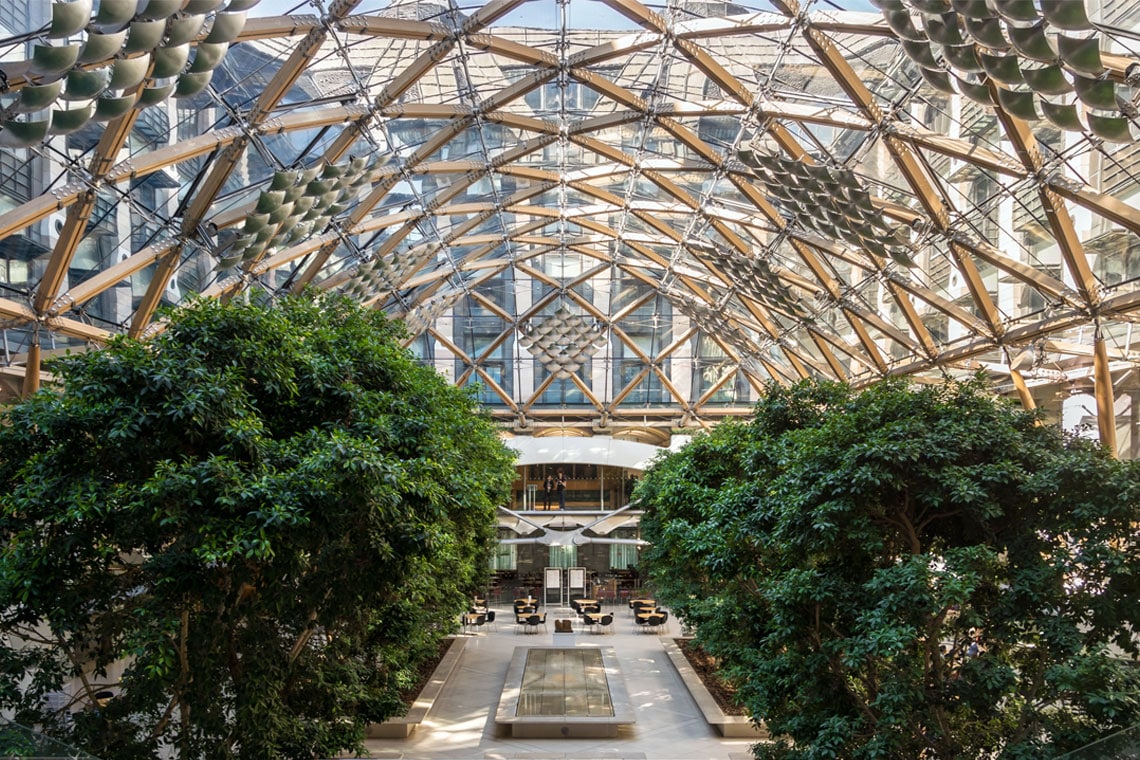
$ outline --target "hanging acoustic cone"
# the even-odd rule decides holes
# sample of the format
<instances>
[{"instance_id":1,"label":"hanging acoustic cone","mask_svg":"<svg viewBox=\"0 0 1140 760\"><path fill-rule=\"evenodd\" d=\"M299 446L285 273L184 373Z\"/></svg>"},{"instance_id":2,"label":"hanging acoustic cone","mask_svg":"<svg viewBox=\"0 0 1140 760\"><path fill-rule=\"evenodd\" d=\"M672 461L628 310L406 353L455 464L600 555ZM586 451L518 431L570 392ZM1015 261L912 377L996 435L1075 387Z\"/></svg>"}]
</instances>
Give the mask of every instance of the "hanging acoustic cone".
<instances>
[{"instance_id":1,"label":"hanging acoustic cone","mask_svg":"<svg viewBox=\"0 0 1140 760\"><path fill-rule=\"evenodd\" d=\"M71 2L52 2L51 7L51 22L46 37L53 39L61 39L77 34L86 26L90 19L93 8L93 0L75 0Z\"/></svg>"},{"instance_id":2,"label":"hanging acoustic cone","mask_svg":"<svg viewBox=\"0 0 1140 760\"><path fill-rule=\"evenodd\" d=\"M1051 26L1068 31L1081 31L1090 30L1094 27L1087 15L1084 2L1073 0L1038 0L1042 14Z\"/></svg>"},{"instance_id":3,"label":"hanging acoustic cone","mask_svg":"<svg viewBox=\"0 0 1140 760\"><path fill-rule=\"evenodd\" d=\"M100 0L98 12L93 20L95 26L108 31L117 31L124 28L135 15L138 5L138 0Z\"/></svg>"},{"instance_id":4,"label":"hanging acoustic cone","mask_svg":"<svg viewBox=\"0 0 1140 760\"><path fill-rule=\"evenodd\" d=\"M1003 53L1010 50L1011 45L1004 33L1004 25L996 18L977 19L966 18L964 23L968 36L974 40L983 48L993 53Z\"/></svg>"},{"instance_id":5,"label":"hanging acoustic cone","mask_svg":"<svg viewBox=\"0 0 1140 760\"><path fill-rule=\"evenodd\" d=\"M220 64L229 48L229 43L210 44L206 43L200 43L195 48L195 56L188 71L190 73L200 73L213 70Z\"/></svg>"},{"instance_id":6,"label":"hanging acoustic cone","mask_svg":"<svg viewBox=\"0 0 1140 760\"><path fill-rule=\"evenodd\" d=\"M49 130L50 135L64 135L76 132L88 123L94 114L95 107L92 103L76 108L64 110L52 109L52 113Z\"/></svg>"},{"instance_id":7,"label":"hanging acoustic cone","mask_svg":"<svg viewBox=\"0 0 1140 760\"><path fill-rule=\"evenodd\" d=\"M209 84L213 75L212 70L199 73L185 73L179 76L172 97L177 98L190 97L203 91Z\"/></svg>"},{"instance_id":8,"label":"hanging acoustic cone","mask_svg":"<svg viewBox=\"0 0 1140 760\"><path fill-rule=\"evenodd\" d=\"M209 44L230 43L235 39L244 27L247 15L243 12L236 13L219 13L215 15L212 27L204 42Z\"/></svg>"},{"instance_id":9,"label":"hanging acoustic cone","mask_svg":"<svg viewBox=\"0 0 1140 760\"><path fill-rule=\"evenodd\" d=\"M118 97L103 96L97 99L95 112L91 120L98 122L106 122L123 116L133 108L138 96L131 94Z\"/></svg>"},{"instance_id":10,"label":"hanging acoustic cone","mask_svg":"<svg viewBox=\"0 0 1140 760\"><path fill-rule=\"evenodd\" d=\"M152 51L159 45L166 31L166 20L137 20L130 23L127 38L122 50L123 54L130 55Z\"/></svg>"},{"instance_id":11,"label":"hanging acoustic cone","mask_svg":"<svg viewBox=\"0 0 1140 760\"><path fill-rule=\"evenodd\" d=\"M109 73L105 68L92 71L72 70L67 76L65 89L61 96L64 100L73 101L88 101L100 96L109 85Z\"/></svg>"},{"instance_id":12,"label":"hanging acoustic cone","mask_svg":"<svg viewBox=\"0 0 1140 760\"><path fill-rule=\"evenodd\" d=\"M1025 77L1021 72L1020 61L1017 56L993 56L983 51L978 57L988 77L998 83L1008 85L1025 84Z\"/></svg>"},{"instance_id":13,"label":"hanging acoustic cone","mask_svg":"<svg viewBox=\"0 0 1140 760\"><path fill-rule=\"evenodd\" d=\"M104 62L118 54L126 40L127 34L126 28L118 31L105 33L89 32L80 53L77 57L78 63L93 63Z\"/></svg>"},{"instance_id":14,"label":"hanging acoustic cone","mask_svg":"<svg viewBox=\"0 0 1140 760\"><path fill-rule=\"evenodd\" d=\"M46 77L53 77L64 73L76 65L81 47L77 44L70 44L51 46L37 44L33 48L33 57L30 62L29 69L33 74Z\"/></svg>"},{"instance_id":15,"label":"hanging acoustic cone","mask_svg":"<svg viewBox=\"0 0 1140 760\"><path fill-rule=\"evenodd\" d=\"M1102 116L1091 112L1086 114L1089 129L1093 134L1102 139L1111 142L1125 143L1132 142L1136 139L1132 132L1130 120L1126 117L1108 116Z\"/></svg>"},{"instance_id":16,"label":"hanging acoustic cone","mask_svg":"<svg viewBox=\"0 0 1140 760\"><path fill-rule=\"evenodd\" d=\"M168 21L166 46L174 46L189 43L200 35L206 20L206 14L181 14Z\"/></svg>"},{"instance_id":17,"label":"hanging acoustic cone","mask_svg":"<svg viewBox=\"0 0 1140 760\"><path fill-rule=\"evenodd\" d=\"M1066 77L1061 67L1057 65L1051 65L1038 68L1024 68L1022 73L1026 84L1036 93L1046 95L1064 95L1074 92L1073 86Z\"/></svg>"},{"instance_id":18,"label":"hanging acoustic cone","mask_svg":"<svg viewBox=\"0 0 1140 760\"><path fill-rule=\"evenodd\" d=\"M144 4L142 11L138 14L138 18L156 20L166 20L180 10L184 4L186 0L147 0Z\"/></svg>"},{"instance_id":19,"label":"hanging acoustic cone","mask_svg":"<svg viewBox=\"0 0 1140 760\"><path fill-rule=\"evenodd\" d=\"M29 85L20 90L18 99L12 109L15 113L31 113L41 111L52 105L63 90L64 80L55 80L57 81L41 86Z\"/></svg>"},{"instance_id":20,"label":"hanging acoustic cone","mask_svg":"<svg viewBox=\"0 0 1140 760\"><path fill-rule=\"evenodd\" d=\"M27 148L42 142L48 135L50 127L50 118L40 120L22 121L0 118L0 146L12 148Z\"/></svg>"},{"instance_id":21,"label":"hanging acoustic cone","mask_svg":"<svg viewBox=\"0 0 1140 760\"><path fill-rule=\"evenodd\" d=\"M1033 0L989 0L992 6L1001 17L1012 22L1034 22L1038 20L1039 16Z\"/></svg>"}]
</instances>

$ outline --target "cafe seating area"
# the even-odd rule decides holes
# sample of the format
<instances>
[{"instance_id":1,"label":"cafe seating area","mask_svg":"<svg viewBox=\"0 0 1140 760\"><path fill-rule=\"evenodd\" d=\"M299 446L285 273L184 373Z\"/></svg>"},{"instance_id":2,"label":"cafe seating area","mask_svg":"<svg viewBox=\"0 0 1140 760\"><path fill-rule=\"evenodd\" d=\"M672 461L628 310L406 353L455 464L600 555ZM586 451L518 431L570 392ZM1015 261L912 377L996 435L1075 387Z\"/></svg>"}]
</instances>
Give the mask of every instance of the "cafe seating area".
<instances>
[{"instance_id":1,"label":"cafe seating area","mask_svg":"<svg viewBox=\"0 0 1140 760\"><path fill-rule=\"evenodd\" d=\"M460 619L459 634L476 636L493 631L498 632L496 621L498 615L512 614L515 621L514 634L531 635L548 632L548 614L554 615L554 619L570 621L573 632L595 635L614 634L615 622L625 616L622 608L628 608L632 631L641 633L666 634L670 631L668 610L658 607L655 598L640 596L618 603L599 594L598 598L578 596L549 605L554 610L548 610L542 599L533 595L519 596L509 602L489 603L486 597L478 595Z\"/></svg>"},{"instance_id":2,"label":"cafe seating area","mask_svg":"<svg viewBox=\"0 0 1140 760\"><path fill-rule=\"evenodd\" d=\"M599 600L623 604L646 593L642 587L642 579L636 569L622 569L612 568L607 572L590 572L591 594ZM508 603L514 598L538 595L542 590L542 578L541 573L509 571L494 571L490 579L486 594L487 599L493 604Z\"/></svg>"},{"instance_id":3,"label":"cafe seating area","mask_svg":"<svg viewBox=\"0 0 1140 760\"><path fill-rule=\"evenodd\" d=\"M668 623L669 619L669 614L667 610L658 607L655 599L645 597L629 599L628 606L631 611L635 628L643 632L649 632L658 634L667 633L669 629Z\"/></svg>"}]
</instances>

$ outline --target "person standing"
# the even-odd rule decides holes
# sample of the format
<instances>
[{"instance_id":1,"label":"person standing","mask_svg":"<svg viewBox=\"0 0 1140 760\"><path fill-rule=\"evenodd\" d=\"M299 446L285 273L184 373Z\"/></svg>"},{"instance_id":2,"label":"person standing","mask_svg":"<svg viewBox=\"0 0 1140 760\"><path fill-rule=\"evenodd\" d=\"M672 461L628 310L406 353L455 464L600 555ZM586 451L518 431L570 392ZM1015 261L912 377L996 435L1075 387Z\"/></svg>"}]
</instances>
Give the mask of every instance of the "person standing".
<instances>
[{"instance_id":1,"label":"person standing","mask_svg":"<svg viewBox=\"0 0 1140 760\"><path fill-rule=\"evenodd\" d=\"M544 483L544 509L550 510L554 494L556 488L554 476L547 474Z\"/></svg>"},{"instance_id":2,"label":"person standing","mask_svg":"<svg viewBox=\"0 0 1140 760\"><path fill-rule=\"evenodd\" d=\"M558 472L557 481L557 489L559 501L559 509L566 509L565 494L567 482L564 472L561 468Z\"/></svg>"}]
</instances>

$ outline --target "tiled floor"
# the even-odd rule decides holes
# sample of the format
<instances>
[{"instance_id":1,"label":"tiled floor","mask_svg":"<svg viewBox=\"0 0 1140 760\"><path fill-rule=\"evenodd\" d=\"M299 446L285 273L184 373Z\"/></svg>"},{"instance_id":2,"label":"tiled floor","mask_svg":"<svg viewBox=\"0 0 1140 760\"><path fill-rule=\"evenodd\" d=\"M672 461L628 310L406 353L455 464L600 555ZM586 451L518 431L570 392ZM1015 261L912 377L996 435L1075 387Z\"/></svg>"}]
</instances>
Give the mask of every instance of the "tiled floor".
<instances>
[{"instance_id":1,"label":"tiled floor","mask_svg":"<svg viewBox=\"0 0 1140 760\"><path fill-rule=\"evenodd\" d=\"M725 739L707 725L666 656L658 636L635 630L629 610L618 607L612 635L596 635L578 630L576 644L613 646L618 656L636 715L636 724L622 729L617 739L515 739L497 729L494 718L501 689L515 646L553 645L552 632L529 635L516 632L510 607L497 607L498 629L469 636L459 664L424 723L408 739L370 739L366 744L370 758L426 760L461 758L483 760L742 760L751 757L749 739ZM550 631L555 618L574 618L570 610L547 609ZM677 622L670 620L671 631L664 635L678 635Z\"/></svg>"}]
</instances>

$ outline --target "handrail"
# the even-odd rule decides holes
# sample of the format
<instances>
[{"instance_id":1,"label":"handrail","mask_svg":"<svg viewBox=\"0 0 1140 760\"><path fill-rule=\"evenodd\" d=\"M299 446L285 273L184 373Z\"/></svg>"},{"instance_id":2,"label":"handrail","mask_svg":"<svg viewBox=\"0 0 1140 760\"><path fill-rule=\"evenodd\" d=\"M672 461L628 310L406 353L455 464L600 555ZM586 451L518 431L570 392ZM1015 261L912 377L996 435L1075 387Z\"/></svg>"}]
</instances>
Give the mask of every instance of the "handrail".
<instances>
[{"instance_id":1,"label":"handrail","mask_svg":"<svg viewBox=\"0 0 1140 760\"><path fill-rule=\"evenodd\" d=\"M1140 723L1108 735L1083 747L1057 757L1057 760L1103 760L1110 758L1136 757L1140 752Z\"/></svg>"},{"instance_id":2,"label":"handrail","mask_svg":"<svg viewBox=\"0 0 1140 760\"><path fill-rule=\"evenodd\" d=\"M22 760L99 760L95 756L38 732L29 727L0 718L0 757L18 757Z\"/></svg>"}]
</instances>

